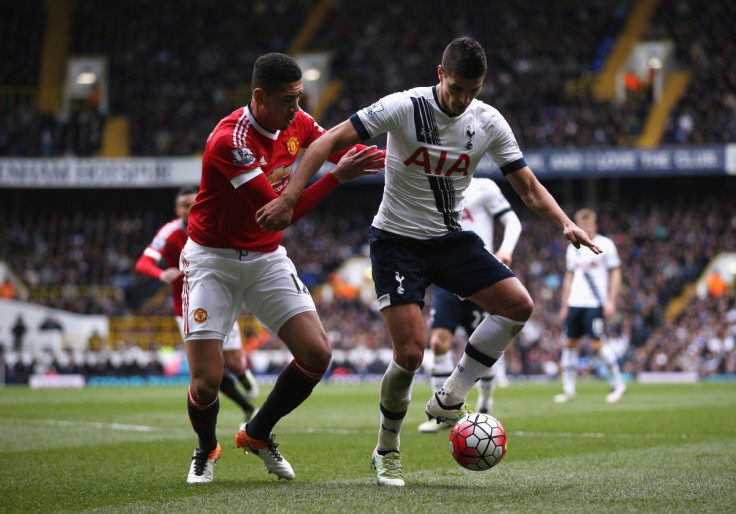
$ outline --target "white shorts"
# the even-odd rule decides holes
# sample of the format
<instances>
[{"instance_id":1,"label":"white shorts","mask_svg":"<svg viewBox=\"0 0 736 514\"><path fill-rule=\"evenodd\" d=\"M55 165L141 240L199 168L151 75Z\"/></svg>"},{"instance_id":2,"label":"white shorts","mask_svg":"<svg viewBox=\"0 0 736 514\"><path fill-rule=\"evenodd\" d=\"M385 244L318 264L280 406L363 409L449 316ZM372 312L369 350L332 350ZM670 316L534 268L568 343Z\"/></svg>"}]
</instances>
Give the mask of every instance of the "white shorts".
<instances>
[{"instance_id":1,"label":"white shorts","mask_svg":"<svg viewBox=\"0 0 736 514\"><path fill-rule=\"evenodd\" d=\"M226 337L223 343L223 350L227 351L234 350L242 350L242 340L239 326L236 319L233 325L232 329ZM184 332L184 318L176 315L176 320L179 327L182 338L186 339Z\"/></svg>"},{"instance_id":2,"label":"white shorts","mask_svg":"<svg viewBox=\"0 0 736 514\"><path fill-rule=\"evenodd\" d=\"M315 304L308 290L298 277L295 266L287 256L285 249L281 246L274 252L263 253L204 247L189 239L180 255L180 269L184 273L183 306L185 340L217 338L224 339L243 308L252 314L271 332L278 333L283 324L296 314L309 311L316 312Z\"/></svg>"}]
</instances>

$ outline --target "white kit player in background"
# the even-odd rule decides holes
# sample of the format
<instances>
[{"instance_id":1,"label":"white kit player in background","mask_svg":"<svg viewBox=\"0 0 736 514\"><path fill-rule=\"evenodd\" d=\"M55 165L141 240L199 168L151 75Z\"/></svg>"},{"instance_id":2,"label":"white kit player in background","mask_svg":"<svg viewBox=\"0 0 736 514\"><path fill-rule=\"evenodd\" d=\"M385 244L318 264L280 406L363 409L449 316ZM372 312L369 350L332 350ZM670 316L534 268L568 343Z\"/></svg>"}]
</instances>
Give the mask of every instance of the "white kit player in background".
<instances>
[{"instance_id":1,"label":"white kit player in background","mask_svg":"<svg viewBox=\"0 0 736 514\"><path fill-rule=\"evenodd\" d=\"M378 302L391 338L394 356L384 375L380 386L378 443L371 456L378 485L405 486L400 450L400 430L410 403L414 376L423 361L427 338L422 311L426 287L432 283L472 301L489 313L473 332L458 365L439 391L434 394L424 409L429 418L452 425L469 410L464 401L475 384L501 356L504 350L530 317L534 306L529 293L509 268L491 253L477 234L461 229L463 199L479 161L485 156L492 159L530 209L562 229L564 237L579 246L589 246L594 253L599 251L585 232L574 224L529 168L506 120L496 109L476 99L482 87L487 70L486 54L481 45L470 37L460 37L448 44L437 69L438 84L391 94L352 115L311 145L282 195L257 211L257 222L268 231L282 229L289 221L299 193L333 151L388 133L383 197L370 229L370 248L373 276Z\"/></svg>"},{"instance_id":2,"label":"white kit player in background","mask_svg":"<svg viewBox=\"0 0 736 514\"><path fill-rule=\"evenodd\" d=\"M562 305L560 317L564 324L566 343L561 355L561 372L564 392L553 397L556 403L565 403L576 397L576 382L580 340L587 335L592 352L607 366L610 375L611 391L605 398L608 403L618 402L626 391L626 386L622 378L617 358L612 348L605 344L605 319L609 319L615 314L621 281L621 263L615 244L610 238L597 234L597 215L593 210L585 208L578 211L575 215L575 222L587 232L594 243L602 249L603 253L598 255L583 251L571 245L566 250L566 271L561 290L561 301Z\"/></svg>"},{"instance_id":3,"label":"white kit player in background","mask_svg":"<svg viewBox=\"0 0 736 514\"><path fill-rule=\"evenodd\" d=\"M489 178L473 178L467 190L463 208L462 223L463 230L471 230L479 235L488 249L493 249L494 231L494 223L497 219L504 226L502 242L494 255L507 266L511 266L512 254L522 230L521 223L518 217L496 183ZM429 361L431 375L430 382L433 390L437 392L456 366L450 348L456 330L462 326L468 338L486 315L478 305L469 301L465 301L435 285L430 321L430 345L431 355ZM503 355L478 382L478 398L475 409L482 413L491 413L493 408L493 397L496 386L505 387L507 383L505 361ZM419 424L419 431L423 433L435 433L441 428L451 428L447 424L438 424L432 419Z\"/></svg>"}]
</instances>

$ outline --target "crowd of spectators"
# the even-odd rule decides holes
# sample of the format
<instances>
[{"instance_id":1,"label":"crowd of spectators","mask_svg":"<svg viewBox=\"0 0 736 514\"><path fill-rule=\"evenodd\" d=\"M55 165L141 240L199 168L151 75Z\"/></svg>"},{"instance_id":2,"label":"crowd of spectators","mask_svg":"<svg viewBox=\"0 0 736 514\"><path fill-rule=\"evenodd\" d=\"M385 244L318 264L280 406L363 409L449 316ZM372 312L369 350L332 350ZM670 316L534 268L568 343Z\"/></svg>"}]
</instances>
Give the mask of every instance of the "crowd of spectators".
<instances>
[{"instance_id":1,"label":"crowd of spectators","mask_svg":"<svg viewBox=\"0 0 736 514\"><path fill-rule=\"evenodd\" d=\"M329 107L320 121L329 128L386 93L436 82L436 66L449 37L462 33L476 37L486 46L490 73L480 97L498 108L509 121L523 149L630 146L640 134L652 100L644 91L632 92L622 101L596 101L591 93L592 77L601 69L631 10L632 0L563 1L546 4L531 0L504 3L460 2L449 18L437 14L446 12L446 5L438 0L425 1L420 9L411 1L379 0L370 3L335 2L304 50L331 52L332 76L345 84L340 98ZM181 3L173 0L109 2L102 8L93 0L79 0L75 5L70 32L70 54L103 55L109 58L109 113L130 119L131 151L134 156L199 155L215 122L249 99L249 78L255 57L269 51L285 51L318 1L232 2L225 11L204 0ZM736 73L731 65L736 50L728 28L736 22L736 9L730 2L661 1L655 10L647 39L671 38L675 41L679 66L693 71L692 84L668 120L666 143L720 143L734 140L736 132ZM0 155L25 156L94 155L99 150L105 115L83 105L52 115L5 103L0 112ZM46 13L41 1L37 0L6 9L9 34L25 43L4 62L0 85L39 85L29 63L38 63ZM38 13L27 30L28 12L35 7Z\"/></svg>"},{"instance_id":2,"label":"crowd of spectators","mask_svg":"<svg viewBox=\"0 0 736 514\"><path fill-rule=\"evenodd\" d=\"M55 114L40 114L26 106L4 112L0 111L0 156L13 157L92 157L97 155L101 147L103 130L106 117L95 109L86 106L75 110L65 110Z\"/></svg>"},{"instance_id":3,"label":"crowd of spectators","mask_svg":"<svg viewBox=\"0 0 736 514\"><path fill-rule=\"evenodd\" d=\"M629 372L656 370L658 366L699 371L733 369L733 356L722 356L717 365L700 363L714 347L713 338L720 338L722 351L733 355L732 340L735 330L733 297L702 301L695 298L672 324L665 321L665 309L671 300L682 293L684 285L697 279L708 262L719 252L736 248L736 208L723 184L710 186L685 180L682 190L693 187L692 191L672 196L626 198L598 205L600 230L615 241L623 261L623 285L618 315L609 325L609 340L616 341ZM79 294L37 297L39 302L49 297L47 305L82 313L171 315L171 303L159 303L152 309L145 301L163 285L134 273L132 265L153 236L149 230L172 218L169 193L128 191L115 202L113 192L99 193L98 206L86 212L76 206L80 193L69 193L66 209L48 200L23 198L0 212L5 230L0 233L0 253L33 290L57 286ZM305 282L315 293L318 309L334 348L341 351L390 348L390 341L381 316L370 300L360 295L318 294L319 286L334 280L334 273L347 258L367 254L367 229L380 199L381 186L346 186L285 232L284 244ZM564 271L565 242L558 229L521 206L518 210L524 229L516 250L513 269L535 298L535 314L508 353L509 373L518 375L555 374L560 345L559 290ZM83 292L93 285L120 291L117 295L100 298ZM280 340L274 335L260 342L262 349L280 349ZM519 200L509 189L508 198L518 206ZM634 179L624 184L626 188L639 187ZM658 364L663 353L667 356L666 366ZM458 337L456 351L462 350L462 338ZM722 191L706 195L703 188Z\"/></svg>"},{"instance_id":4,"label":"crowd of spectators","mask_svg":"<svg viewBox=\"0 0 736 514\"><path fill-rule=\"evenodd\" d=\"M333 70L335 78L344 82L344 94L328 111L323 119L325 126L332 126L387 93L437 83L437 66L451 34L468 34L478 39L485 47L488 58L488 75L481 98L499 109L509 122L522 148L615 146L639 132L645 107L632 98L622 105L612 102L598 102L593 99L589 83L581 80L599 71L626 19L630 2L626 0L605 0L585 3L572 0L545 4L532 0L501 3L459 3L449 18L437 14L446 11L446 4L436 0L424 2L421 9L410 3L382 0L369 4L357 3L343 4L332 10L326 24L329 29L311 45L316 49L334 52ZM580 83L579 87L568 90L568 83Z\"/></svg>"},{"instance_id":5,"label":"crowd of spectators","mask_svg":"<svg viewBox=\"0 0 736 514\"><path fill-rule=\"evenodd\" d=\"M522 148L581 148L630 145L640 133L651 100L644 94L629 94L624 102L599 102L592 97L590 76L600 70L631 9L632 0L563 1L546 4L531 0L508 3L459 2L448 19L446 3L379 0L371 3L335 2L306 49L332 53L332 76L345 84L340 98L325 112L321 122L329 128L387 92L434 83L442 50L450 37L462 33L477 37L488 50L489 75L480 97L498 108L510 122ZM247 100L249 75L256 56L269 51L285 51L318 0L235 2L223 10L209 1L140 0L107 2L103 8L93 0L77 0L72 19L70 53L109 57L110 112L130 118L132 155L197 155L217 120ZM735 309L732 297L693 299L671 324L664 320L664 308L718 251L736 249L736 211L729 191L716 189L707 199L703 187L675 197L654 196L599 205L601 230L614 239L624 260L624 285L619 315L610 326L609 339L624 351L624 371L688 370L700 373L734 372ZM32 291L45 291L31 300L56 308L87 314L171 314L171 305L145 303L161 285L136 274L132 266L153 235L150 230L174 217L168 192L26 192L2 195L0 255ZM693 72L691 83L669 119L664 142L680 144L723 143L736 140L736 69L732 65L736 51L728 27L736 25L736 7L732 2L659 1L646 36L650 40L669 38L675 41L678 65ZM13 86L0 101L0 156L93 156L99 151L106 114L83 102L56 114L39 114L30 103L20 102L26 89L37 87L46 14L43 0L32 0L0 6L0 31L14 44L0 68L0 86ZM564 243L556 229L523 209L519 210L524 227L513 268L535 297L535 314L507 353L511 374L555 374L560 342L559 289L564 267ZM347 257L367 253L367 228L380 198L380 189L346 188L285 233L285 245L309 288L323 284ZM334 348L343 352L363 347L377 351L390 345L381 316L359 297L316 298ZM274 335L264 347L280 347Z\"/></svg>"},{"instance_id":6,"label":"crowd of spectators","mask_svg":"<svg viewBox=\"0 0 736 514\"><path fill-rule=\"evenodd\" d=\"M165 370L157 348L145 351L138 347L119 342L114 349L109 348L98 351L74 351L70 349L60 351L44 350L36 352L9 352L7 356L0 345L0 360L5 366L5 383L18 384L28 383L31 375L81 375L87 380L93 377L113 377L118 378L135 376L147 378L164 376Z\"/></svg>"},{"instance_id":7,"label":"crowd of spectators","mask_svg":"<svg viewBox=\"0 0 736 514\"><path fill-rule=\"evenodd\" d=\"M660 2L646 38L652 40L670 39L676 42L676 66L691 71L691 80L689 86L669 117L663 142L671 144L708 144L732 142L736 141L736 70L733 65L736 59L736 47L730 34L736 23L736 2L701 2L694 0L677 0L669 2Z\"/></svg>"}]
</instances>

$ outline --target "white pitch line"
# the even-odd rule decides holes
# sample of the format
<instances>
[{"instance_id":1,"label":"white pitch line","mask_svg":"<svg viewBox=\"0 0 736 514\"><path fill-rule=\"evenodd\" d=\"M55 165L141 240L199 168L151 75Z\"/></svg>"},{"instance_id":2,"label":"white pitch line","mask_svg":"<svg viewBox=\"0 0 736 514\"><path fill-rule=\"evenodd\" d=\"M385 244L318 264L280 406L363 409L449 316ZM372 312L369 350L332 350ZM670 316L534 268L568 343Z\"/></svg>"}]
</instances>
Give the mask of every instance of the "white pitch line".
<instances>
[{"instance_id":1,"label":"white pitch line","mask_svg":"<svg viewBox=\"0 0 736 514\"><path fill-rule=\"evenodd\" d=\"M513 432L508 432L509 437L510 436L550 437L569 438L604 438L608 436L623 437L664 437L664 434L616 434L594 433L582 433L560 432L543 432L521 431L517 431Z\"/></svg>"},{"instance_id":2,"label":"white pitch line","mask_svg":"<svg viewBox=\"0 0 736 514\"><path fill-rule=\"evenodd\" d=\"M575 437L588 438L603 438L607 435L603 433L582 433L560 432L541 432L519 431L517 432L509 432L508 436L520 436L543 437L550 437L571 438Z\"/></svg>"},{"instance_id":3,"label":"white pitch line","mask_svg":"<svg viewBox=\"0 0 736 514\"><path fill-rule=\"evenodd\" d=\"M54 426L85 426L95 428L111 429L115 430L130 431L147 432L161 430L161 427L156 427L137 425L130 425L114 423L106 423L62 420L34 419L11 419L5 418L0 420L4 422L15 422L23 424L42 424Z\"/></svg>"},{"instance_id":4,"label":"white pitch line","mask_svg":"<svg viewBox=\"0 0 736 514\"><path fill-rule=\"evenodd\" d=\"M172 430L171 428L121 424L117 423L107 423L61 420L37 419L20 419L0 418L0 423L41 424L56 426L85 426L93 428L111 429L125 431L148 432L163 430ZM527 437L585 438L598 439L609 436L622 437L664 437L664 434L616 434L594 433L551 432L519 431L507 432L510 437L518 436ZM308 427L301 428L290 427L281 431L287 433L317 433L343 435L363 432L363 430L351 429L320 428Z\"/></svg>"}]
</instances>

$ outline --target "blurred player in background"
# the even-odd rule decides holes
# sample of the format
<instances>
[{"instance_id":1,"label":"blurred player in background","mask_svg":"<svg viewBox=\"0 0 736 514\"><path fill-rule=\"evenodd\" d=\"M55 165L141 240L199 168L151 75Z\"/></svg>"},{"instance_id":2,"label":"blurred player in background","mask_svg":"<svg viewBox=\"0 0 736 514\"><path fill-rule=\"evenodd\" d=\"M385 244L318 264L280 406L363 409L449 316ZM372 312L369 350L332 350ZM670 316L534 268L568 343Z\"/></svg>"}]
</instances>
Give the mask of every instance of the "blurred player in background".
<instances>
[{"instance_id":1,"label":"blurred player in background","mask_svg":"<svg viewBox=\"0 0 736 514\"><path fill-rule=\"evenodd\" d=\"M503 240L494 255L507 266L511 266L512 254L521 233L521 222L496 183L489 178L473 178L466 191L461 223L463 230L471 230L480 236L488 249L493 248L494 221L498 220L504 225ZM430 381L434 391L438 391L453 371L455 365L450 348L456 329L461 325L469 337L485 316L483 310L476 304L468 300L462 300L455 295L435 285L431 314L430 348L432 352L431 373ZM493 396L497 380L505 378L505 361L503 355L478 382L479 393L476 410L483 413L491 413L493 406ZM425 433L435 433L440 427L451 428L446 424L438 424L431 419L419 425L419 431Z\"/></svg>"},{"instance_id":2,"label":"blurred player in background","mask_svg":"<svg viewBox=\"0 0 736 514\"><path fill-rule=\"evenodd\" d=\"M380 419L378 443L371 457L379 485L404 486L404 477L399 448L401 427L409 406L415 372L421 367L427 339L422 311L426 287L432 283L476 304L489 313L472 334L457 367L425 407L429 418L452 425L469 410L464 401L474 385L502 355L504 350L532 314L533 304L528 292L511 270L491 253L477 233L460 229L464 193L482 156L487 156L498 166L528 207L563 230L563 236L578 246L585 245L599 252L586 233L570 220L527 165L508 124L496 109L475 99L480 92L487 69L485 52L478 42L464 36L449 43L437 68L439 84L429 87L420 87L386 96L329 131L307 150L293 179L279 199L260 210L257 219L263 228L280 229L289 220L300 190L319 169L327 156L335 151L388 132L384 193L370 232L372 270L379 306L386 322L393 345L393 359L383 377L380 390Z\"/></svg>"},{"instance_id":3,"label":"blurred player in background","mask_svg":"<svg viewBox=\"0 0 736 514\"><path fill-rule=\"evenodd\" d=\"M608 403L619 402L626 390L626 386L622 378L617 358L612 348L604 343L605 327L605 319L609 319L616 313L616 306L621 284L621 263L614 241L597 233L597 215L592 209L584 208L575 213L575 221L604 252L596 256L569 245L566 252L566 271L561 290L561 307L560 317L563 322L567 340L561 354L561 372L564 392L553 397L556 403L563 403L574 399L576 395L576 379L580 339L587 335L591 350L607 366L610 375L611 391L605 398Z\"/></svg>"},{"instance_id":4,"label":"blurred player in background","mask_svg":"<svg viewBox=\"0 0 736 514\"><path fill-rule=\"evenodd\" d=\"M217 415L219 410L218 389L222 374L222 344L242 308L250 312L270 331L277 334L294 357L278 377L271 392L253 418L241 426L236 436L236 446L262 459L268 471L284 479L294 479L294 471L278 449L271 431L277 422L305 401L328 368L331 358L331 348L309 292L299 278L294 265L281 245L282 233L265 231L256 224L256 210L279 195L288 182L300 148L310 146L326 132L311 117L299 108L299 101L303 93L302 73L297 63L285 54L270 53L256 59L251 82L252 95L249 103L221 120L208 138L203 157L200 191L190 212L188 240L181 255L180 268L184 272L183 308L185 341L190 371L188 410L192 426L198 437L198 445L192 458L188 482L212 482L214 466L222 453L216 434ZM298 197L291 222L297 220L320 202L342 182L368 174L376 174L383 165L384 152L361 146L331 157L337 166L308 188Z\"/></svg>"},{"instance_id":5,"label":"blurred player in background","mask_svg":"<svg viewBox=\"0 0 736 514\"><path fill-rule=\"evenodd\" d=\"M187 228L190 208L195 203L197 188L185 187L178 191L175 200L175 212L177 217L160 228L153 240L144 251L136 263L136 271L171 285L175 317L183 337L182 299L183 274L178 267L181 252L187 240ZM258 384L248 368L242 346L242 338L238 324L235 321L223 345L223 354L226 368L229 373L224 373L220 385L220 390L240 406L244 412L246 421L251 418L256 409L249 399L255 399L258 394ZM246 390L247 399L240 393L230 373L234 375ZM162 269L157 265L163 261L166 265L167 269Z\"/></svg>"}]
</instances>

